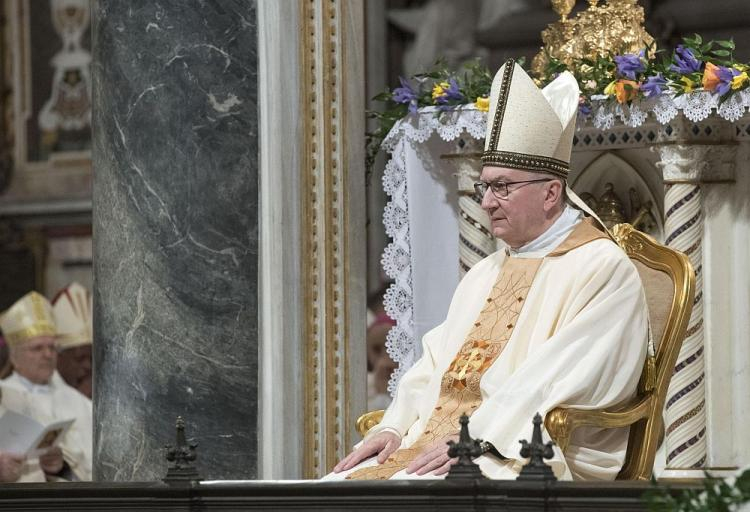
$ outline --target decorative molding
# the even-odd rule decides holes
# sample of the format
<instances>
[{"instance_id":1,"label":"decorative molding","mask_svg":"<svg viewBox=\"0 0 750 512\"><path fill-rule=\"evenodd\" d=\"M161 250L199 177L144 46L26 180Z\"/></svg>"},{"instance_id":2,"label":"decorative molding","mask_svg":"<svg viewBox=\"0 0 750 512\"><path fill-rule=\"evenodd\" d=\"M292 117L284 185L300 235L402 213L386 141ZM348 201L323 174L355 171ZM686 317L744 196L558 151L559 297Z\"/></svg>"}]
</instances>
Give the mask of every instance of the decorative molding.
<instances>
[{"instance_id":1,"label":"decorative molding","mask_svg":"<svg viewBox=\"0 0 750 512\"><path fill-rule=\"evenodd\" d=\"M735 162L737 149L736 145L706 145L684 144L669 144L656 146L660 156L660 160L656 165L662 169L664 182L668 184L681 183L710 183L733 182L734 178Z\"/></svg>"},{"instance_id":2,"label":"decorative molding","mask_svg":"<svg viewBox=\"0 0 750 512\"><path fill-rule=\"evenodd\" d=\"M353 279L364 279L364 261L359 261L351 233L365 224L357 222L364 213L353 195L360 181L354 155L360 154L359 142L349 143L347 139L364 132L364 120L357 117L365 106L351 103L363 101L349 89L347 82L364 73L359 67L361 61L356 53L363 47L349 40L353 37L363 37L361 28L353 25L363 24L363 8L340 0L301 0L302 38L301 50L303 71L302 90L303 120L302 168L303 212L301 233L303 237L304 329L306 371L305 380L305 426L304 477L319 477L329 471L353 444L354 419L352 411L358 409L356 385L350 379L350 367L361 364L364 369L364 306L360 315L357 307L363 304L364 294L360 299L354 291ZM360 328L355 319L361 319Z\"/></svg>"}]
</instances>

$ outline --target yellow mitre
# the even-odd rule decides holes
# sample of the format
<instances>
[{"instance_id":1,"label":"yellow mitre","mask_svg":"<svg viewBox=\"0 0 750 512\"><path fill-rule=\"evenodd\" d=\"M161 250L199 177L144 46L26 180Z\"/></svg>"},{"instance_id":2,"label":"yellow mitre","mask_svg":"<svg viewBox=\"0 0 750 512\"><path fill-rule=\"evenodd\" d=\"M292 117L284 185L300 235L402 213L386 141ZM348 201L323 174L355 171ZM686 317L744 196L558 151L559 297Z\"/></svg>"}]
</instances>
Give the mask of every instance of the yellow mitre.
<instances>
[{"instance_id":1,"label":"yellow mitre","mask_svg":"<svg viewBox=\"0 0 750 512\"><path fill-rule=\"evenodd\" d=\"M482 158L483 165L518 169L528 171L549 173L567 179L579 100L579 89L576 79L568 72L564 72L541 90L520 66L510 59L498 71L492 83L484 152Z\"/></svg>"},{"instance_id":2,"label":"yellow mitre","mask_svg":"<svg viewBox=\"0 0 750 512\"><path fill-rule=\"evenodd\" d=\"M0 328L9 345L18 345L40 336L56 336L57 332L51 305L45 297L35 291L31 291L22 297L0 316Z\"/></svg>"},{"instance_id":3,"label":"yellow mitre","mask_svg":"<svg viewBox=\"0 0 750 512\"><path fill-rule=\"evenodd\" d=\"M58 339L57 344L60 349L66 349L93 343L93 322L91 294L81 285L75 282L58 292L53 301L53 312L58 332Z\"/></svg>"}]
</instances>

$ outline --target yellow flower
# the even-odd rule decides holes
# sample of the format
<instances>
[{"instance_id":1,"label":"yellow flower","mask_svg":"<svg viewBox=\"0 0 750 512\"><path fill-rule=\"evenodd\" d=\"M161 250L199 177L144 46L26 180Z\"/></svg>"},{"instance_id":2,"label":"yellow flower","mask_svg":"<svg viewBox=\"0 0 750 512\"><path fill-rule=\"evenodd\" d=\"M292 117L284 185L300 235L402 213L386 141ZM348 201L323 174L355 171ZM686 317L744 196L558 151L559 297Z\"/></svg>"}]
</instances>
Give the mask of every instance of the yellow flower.
<instances>
[{"instance_id":1,"label":"yellow flower","mask_svg":"<svg viewBox=\"0 0 750 512\"><path fill-rule=\"evenodd\" d=\"M476 108L481 111L487 112L489 109L489 104L490 102L488 97L477 97L475 104Z\"/></svg>"},{"instance_id":2,"label":"yellow flower","mask_svg":"<svg viewBox=\"0 0 750 512\"><path fill-rule=\"evenodd\" d=\"M685 76L683 76L680 80L684 83L684 87L685 93L689 93L693 91L697 83Z\"/></svg>"},{"instance_id":3,"label":"yellow flower","mask_svg":"<svg viewBox=\"0 0 750 512\"><path fill-rule=\"evenodd\" d=\"M583 73L589 73L593 71L593 67L590 65L586 64L582 64L580 67L580 71Z\"/></svg>"},{"instance_id":4,"label":"yellow flower","mask_svg":"<svg viewBox=\"0 0 750 512\"><path fill-rule=\"evenodd\" d=\"M748 75L746 71L742 71L741 73L733 78L731 84L731 88L734 90L740 89L749 79Z\"/></svg>"},{"instance_id":5,"label":"yellow flower","mask_svg":"<svg viewBox=\"0 0 750 512\"><path fill-rule=\"evenodd\" d=\"M616 86L617 80L613 81L605 87L604 91L604 94L611 96L616 94Z\"/></svg>"},{"instance_id":6,"label":"yellow flower","mask_svg":"<svg viewBox=\"0 0 750 512\"><path fill-rule=\"evenodd\" d=\"M733 68L738 70L739 71L747 71L750 67L744 64L738 63L734 65L733 64Z\"/></svg>"},{"instance_id":7,"label":"yellow flower","mask_svg":"<svg viewBox=\"0 0 750 512\"><path fill-rule=\"evenodd\" d=\"M447 82L443 82L434 85L432 92L432 97L433 101L434 101L441 97L445 95L447 90L450 88L450 84Z\"/></svg>"}]
</instances>

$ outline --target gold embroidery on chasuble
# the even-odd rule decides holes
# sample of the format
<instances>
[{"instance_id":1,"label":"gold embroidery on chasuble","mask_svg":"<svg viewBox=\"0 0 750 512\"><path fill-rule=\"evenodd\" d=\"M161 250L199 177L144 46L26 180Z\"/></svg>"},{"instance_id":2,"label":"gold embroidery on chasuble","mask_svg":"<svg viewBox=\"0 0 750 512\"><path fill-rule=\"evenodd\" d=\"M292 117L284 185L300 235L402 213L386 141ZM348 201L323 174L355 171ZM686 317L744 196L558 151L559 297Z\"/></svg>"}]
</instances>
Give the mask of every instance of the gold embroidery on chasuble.
<instances>
[{"instance_id":1,"label":"gold embroidery on chasuble","mask_svg":"<svg viewBox=\"0 0 750 512\"><path fill-rule=\"evenodd\" d=\"M422 434L411 447L397 450L383 464L360 469L349 474L346 479L388 479L408 466L428 444L447 436L457 434L460 429L459 418L464 413L470 416L482 403L480 384L481 378L503 351L511 336L534 278L543 260L533 259L507 258L497 280L465 341L443 375L438 400Z\"/></svg>"}]
</instances>

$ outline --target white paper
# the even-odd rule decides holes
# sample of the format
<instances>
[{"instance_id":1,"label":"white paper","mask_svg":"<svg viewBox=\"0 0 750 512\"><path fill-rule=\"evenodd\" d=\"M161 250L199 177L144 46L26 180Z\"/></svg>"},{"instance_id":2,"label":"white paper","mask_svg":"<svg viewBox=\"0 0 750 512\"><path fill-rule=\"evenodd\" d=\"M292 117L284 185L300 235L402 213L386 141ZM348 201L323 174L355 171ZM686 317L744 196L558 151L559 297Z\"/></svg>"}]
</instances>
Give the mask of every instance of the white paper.
<instances>
[{"instance_id":1,"label":"white paper","mask_svg":"<svg viewBox=\"0 0 750 512\"><path fill-rule=\"evenodd\" d=\"M75 420L73 419L58 421L45 426L30 417L8 410L0 418L0 452L7 452L31 458L35 458L44 453L52 447L57 445Z\"/></svg>"}]
</instances>

